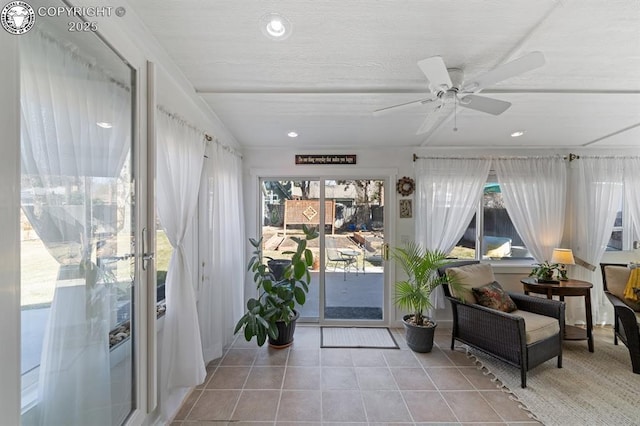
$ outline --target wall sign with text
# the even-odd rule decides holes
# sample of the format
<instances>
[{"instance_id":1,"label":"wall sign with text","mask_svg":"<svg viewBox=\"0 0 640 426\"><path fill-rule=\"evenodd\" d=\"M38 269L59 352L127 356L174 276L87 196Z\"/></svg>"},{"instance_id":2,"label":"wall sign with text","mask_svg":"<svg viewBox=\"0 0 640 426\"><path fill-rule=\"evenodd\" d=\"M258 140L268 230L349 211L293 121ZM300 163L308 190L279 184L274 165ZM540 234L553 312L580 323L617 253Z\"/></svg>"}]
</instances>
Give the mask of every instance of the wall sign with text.
<instances>
[{"instance_id":1,"label":"wall sign with text","mask_svg":"<svg viewBox=\"0 0 640 426\"><path fill-rule=\"evenodd\" d=\"M342 154L334 155L305 155L295 154L295 164L298 165L356 165L356 155L354 154L346 155Z\"/></svg>"}]
</instances>

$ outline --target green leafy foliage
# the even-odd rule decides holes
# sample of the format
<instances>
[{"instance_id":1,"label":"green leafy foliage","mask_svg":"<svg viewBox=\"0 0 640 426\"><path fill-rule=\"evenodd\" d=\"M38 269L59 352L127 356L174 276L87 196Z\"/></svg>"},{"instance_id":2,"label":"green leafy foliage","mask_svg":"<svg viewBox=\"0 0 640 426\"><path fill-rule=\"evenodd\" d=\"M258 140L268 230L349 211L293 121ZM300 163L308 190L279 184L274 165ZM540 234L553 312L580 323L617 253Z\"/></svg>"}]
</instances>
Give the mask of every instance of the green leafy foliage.
<instances>
[{"instance_id":1,"label":"green leafy foliage","mask_svg":"<svg viewBox=\"0 0 640 426\"><path fill-rule=\"evenodd\" d=\"M424 311L432 307L430 295L440 285L446 283L456 288L458 284L454 283L445 276L441 278L437 273L437 269L448 263L446 253L436 250L432 251L424 249L419 245L414 243L410 243L403 247L394 248L391 252L392 256L398 263L407 276L406 280L400 281L395 284L395 302L399 307L411 312L417 325L423 325Z\"/></svg>"},{"instance_id":2,"label":"green leafy foliage","mask_svg":"<svg viewBox=\"0 0 640 426\"><path fill-rule=\"evenodd\" d=\"M243 330L244 337L248 342L255 336L258 345L262 346L268 338L278 339L277 322L282 321L288 324L294 316L295 303L301 305L305 303L311 276L309 271L313 263L313 256L311 250L307 248L307 242L318 237L317 229L303 226L304 238L291 237L296 244L296 250L282 253L291 255L291 263L285 267L281 279L277 279L268 266L263 263L262 240L248 239L254 250L248 264L247 270L253 272L253 279L259 294L257 298L252 298L247 301L247 311L235 326L234 333Z\"/></svg>"},{"instance_id":3,"label":"green leafy foliage","mask_svg":"<svg viewBox=\"0 0 640 426\"><path fill-rule=\"evenodd\" d=\"M528 276L534 276L542 280L549 280L553 279L554 272L557 271L561 275L561 269L559 263L549 263L547 260L542 263L537 263L532 270Z\"/></svg>"}]
</instances>

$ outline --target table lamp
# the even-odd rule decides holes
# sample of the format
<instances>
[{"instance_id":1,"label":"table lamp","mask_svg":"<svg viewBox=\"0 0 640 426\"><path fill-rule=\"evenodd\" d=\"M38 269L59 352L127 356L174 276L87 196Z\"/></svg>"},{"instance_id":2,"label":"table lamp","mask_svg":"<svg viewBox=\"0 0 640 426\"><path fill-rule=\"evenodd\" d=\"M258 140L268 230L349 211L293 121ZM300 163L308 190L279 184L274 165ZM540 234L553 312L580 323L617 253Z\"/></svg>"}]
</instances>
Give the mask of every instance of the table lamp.
<instances>
[{"instance_id":1,"label":"table lamp","mask_svg":"<svg viewBox=\"0 0 640 426\"><path fill-rule=\"evenodd\" d=\"M575 260L571 249L555 248L553 251L551 259L551 263L555 263L560 264L559 275L558 279L562 281L568 281L566 265L575 265Z\"/></svg>"}]
</instances>

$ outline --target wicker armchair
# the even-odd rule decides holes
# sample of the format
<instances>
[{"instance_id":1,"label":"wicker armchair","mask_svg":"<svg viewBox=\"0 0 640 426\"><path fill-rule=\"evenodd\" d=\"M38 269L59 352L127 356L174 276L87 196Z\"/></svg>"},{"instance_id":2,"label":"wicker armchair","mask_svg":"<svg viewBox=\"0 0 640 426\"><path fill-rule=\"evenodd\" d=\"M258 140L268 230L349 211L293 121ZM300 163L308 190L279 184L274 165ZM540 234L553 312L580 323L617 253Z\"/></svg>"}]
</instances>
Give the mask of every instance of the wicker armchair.
<instances>
[{"instance_id":1,"label":"wicker armchair","mask_svg":"<svg viewBox=\"0 0 640 426\"><path fill-rule=\"evenodd\" d=\"M521 372L521 387L526 388L526 372L547 360L557 357L557 367L562 368L562 339L564 332L565 303L555 300L551 300L515 293L508 293L517 306L517 311L507 313L475 304L467 303L453 296L448 285L443 285L444 293L451 303L453 319L451 346L452 351L456 340L519 368ZM536 314L556 318L559 323L559 332L549 337L527 343L527 334L525 330L525 316L532 318ZM437 271L441 275L445 275L448 268L475 264L479 261L461 261L448 264ZM479 287L487 283L478 283Z\"/></svg>"},{"instance_id":2,"label":"wicker armchair","mask_svg":"<svg viewBox=\"0 0 640 426\"><path fill-rule=\"evenodd\" d=\"M631 359L633 373L640 374L640 333L638 324L640 321L640 309L636 311L632 307L625 303L623 294L629 274L629 270L625 264L621 264L601 263L601 268L604 290L607 297L614 307L614 344L618 345L618 339L622 340L627 347L629 351Z\"/></svg>"}]
</instances>

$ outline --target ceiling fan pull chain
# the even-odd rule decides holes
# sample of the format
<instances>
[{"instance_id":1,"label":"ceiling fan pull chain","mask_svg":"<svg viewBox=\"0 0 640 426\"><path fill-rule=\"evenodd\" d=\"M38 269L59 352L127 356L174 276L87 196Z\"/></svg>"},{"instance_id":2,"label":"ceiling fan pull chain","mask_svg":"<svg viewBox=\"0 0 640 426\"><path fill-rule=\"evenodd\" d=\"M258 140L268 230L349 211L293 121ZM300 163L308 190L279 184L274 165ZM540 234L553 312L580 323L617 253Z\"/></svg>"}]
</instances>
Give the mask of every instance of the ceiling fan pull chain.
<instances>
[{"instance_id":1,"label":"ceiling fan pull chain","mask_svg":"<svg viewBox=\"0 0 640 426\"><path fill-rule=\"evenodd\" d=\"M454 99L454 126L453 131L456 132L457 132L458 128L457 127L457 96L455 96Z\"/></svg>"}]
</instances>

